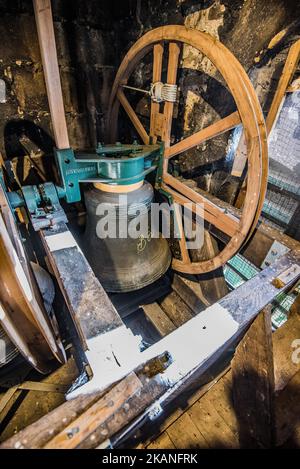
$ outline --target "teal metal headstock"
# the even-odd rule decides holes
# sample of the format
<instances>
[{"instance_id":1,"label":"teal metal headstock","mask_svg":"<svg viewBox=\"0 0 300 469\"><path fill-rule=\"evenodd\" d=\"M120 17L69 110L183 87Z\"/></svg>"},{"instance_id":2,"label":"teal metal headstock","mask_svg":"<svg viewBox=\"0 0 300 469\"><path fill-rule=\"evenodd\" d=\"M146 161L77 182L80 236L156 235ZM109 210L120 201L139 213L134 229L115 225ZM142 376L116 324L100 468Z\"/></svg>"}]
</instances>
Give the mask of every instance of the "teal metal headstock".
<instances>
[{"instance_id":1,"label":"teal metal headstock","mask_svg":"<svg viewBox=\"0 0 300 469\"><path fill-rule=\"evenodd\" d=\"M19 191L9 192L6 188L2 174L0 171L0 185L6 195L12 211L16 208L26 206L28 214L35 230L53 225L60 221L68 222L59 200L64 199L69 203L81 201L80 183L97 182L118 185L129 185L143 180L147 174L158 168L162 168L163 145L140 145L135 141L132 145L124 145L120 143L104 146L99 144L93 153L74 152L71 148L59 150L55 148L55 155L59 171L61 184L57 186L51 182L47 182L34 186L23 186Z\"/></svg>"},{"instance_id":2,"label":"teal metal headstock","mask_svg":"<svg viewBox=\"0 0 300 469\"><path fill-rule=\"evenodd\" d=\"M81 197L79 184L85 182L100 182L109 184L124 185L132 184L143 180L147 174L156 169L162 156L163 149L163 145L140 145L135 142L131 145L126 145L119 143L104 146L98 144L96 151L92 153L75 152L71 149L55 150L56 158L65 195L66 201L70 203L80 201Z\"/></svg>"}]
</instances>

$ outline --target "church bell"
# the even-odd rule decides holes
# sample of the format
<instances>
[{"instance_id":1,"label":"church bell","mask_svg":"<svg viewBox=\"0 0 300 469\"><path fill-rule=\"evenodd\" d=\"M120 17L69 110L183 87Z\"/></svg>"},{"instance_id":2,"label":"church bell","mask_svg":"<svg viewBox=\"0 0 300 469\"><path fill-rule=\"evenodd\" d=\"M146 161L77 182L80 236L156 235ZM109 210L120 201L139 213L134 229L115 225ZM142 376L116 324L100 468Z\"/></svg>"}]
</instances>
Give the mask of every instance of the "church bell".
<instances>
[{"instance_id":1,"label":"church bell","mask_svg":"<svg viewBox=\"0 0 300 469\"><path fill-rule=\"evenodd\" d=\"M110 292L128 292L142 288L154 282L165 273L171 263L171 256L167 240L161 236L152 237L150 224L151 202L153 201L154 193L152 185L143 180L135 184L125 186L96 183L85 191L85 201L87 212L87 223L84 238L85 253L91 266L105 289ZM129 234L129 228L138 216L140 226L149 226L148 232L133 238ZM116 231L112 234L107 232L108 226L116 227Z\"/></svg>"}]
</instances>

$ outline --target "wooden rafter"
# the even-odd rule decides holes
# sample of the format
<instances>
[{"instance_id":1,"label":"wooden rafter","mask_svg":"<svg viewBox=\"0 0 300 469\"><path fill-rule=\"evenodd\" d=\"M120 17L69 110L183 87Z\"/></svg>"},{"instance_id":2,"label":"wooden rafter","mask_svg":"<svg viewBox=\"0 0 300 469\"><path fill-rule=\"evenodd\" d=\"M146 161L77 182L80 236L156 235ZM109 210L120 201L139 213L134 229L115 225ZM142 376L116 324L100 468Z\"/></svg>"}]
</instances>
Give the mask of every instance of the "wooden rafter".
<instances>
[{"instance_id":1,"label":"wooden rafter","mask_svg":"<svg viewBox=\"0 0 300 469\"><path fill-rule=\"evenodd\" d=\"M67 128L63 99L59 70L54 32L51 5L51 0L33 0L37 28L40 48L42 58L43 68L47 91L49 105L56 146L59 149L64 149L70 147Z\"/></svg>"}]
</instances>

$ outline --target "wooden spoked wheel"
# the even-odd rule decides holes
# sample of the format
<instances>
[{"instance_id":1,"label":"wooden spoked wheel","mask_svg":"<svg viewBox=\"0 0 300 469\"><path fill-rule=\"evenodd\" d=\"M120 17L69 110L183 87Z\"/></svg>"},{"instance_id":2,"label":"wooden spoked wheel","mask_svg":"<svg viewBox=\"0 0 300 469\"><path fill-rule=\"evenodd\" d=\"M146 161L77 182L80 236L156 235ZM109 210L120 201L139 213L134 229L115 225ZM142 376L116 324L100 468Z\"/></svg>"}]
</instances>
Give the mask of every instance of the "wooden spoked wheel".
<instances>
[{"instance_id":1,"label":"wooden spoked wheel","mask_svg":"<svg viewBox=\"0 0 300 469\"><path fill-rule=\"evenodd\" d=\"M213 271L226 263L231 257L235 255L252 233L258 221L266 192L268 163L266 134L264 120L260 106L250 80L239 62L226 47L208 34L181 26L165 26L149 31L135 43L124 58L117 73L113 86L109 104L108 126L111 142L116 141L118 113L121 104L142 140L146 144L162 140L165 146L162 182L162 188L171 194L174 201L181 205L191 201L203 206L203 216L205 221L227 235L229 240L224 249L213 258L199 262L191 262L182 227L182 221L178 216L177 223L183 235L180 240L181 259L173 259L173 268L181 272L197 274ZM149 52L153 52L153 83L161 81L163 53L168 48L167 84L176 84L180 53L180 46L187 44L198 50L210 60L221 74L235 101L237 110L233 113L177 143L170 146L172 120L174 103L165 100L162 113L158 103L151 101L150 131L147 132L125 95L123 88L137 65ZM238 218L231 215L214 201L190 187L168 173L168 161L175 156L188 150L222 133L232 129L242 123L248 162L248 181L243 210Z\"/></svg>"}]
</instances>

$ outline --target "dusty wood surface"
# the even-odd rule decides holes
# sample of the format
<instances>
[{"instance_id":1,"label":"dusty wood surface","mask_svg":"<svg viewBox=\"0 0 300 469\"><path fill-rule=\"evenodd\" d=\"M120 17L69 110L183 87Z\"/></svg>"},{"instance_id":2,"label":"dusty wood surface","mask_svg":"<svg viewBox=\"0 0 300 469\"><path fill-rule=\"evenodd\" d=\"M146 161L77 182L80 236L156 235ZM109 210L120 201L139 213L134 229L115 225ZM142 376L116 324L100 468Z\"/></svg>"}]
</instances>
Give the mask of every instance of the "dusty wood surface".
<instances>
[{"instance_id":1,"label":"dusty wood surface","mask_svg":"<svg viewBox=\"0 0 300 469\"><path fill-rule=\"evenodd\" d=\"M122 325L122 321L103 288L93 272L81 250L80 250L70 232L64 223L60 223L55 229L46 229L39 231L49 260L78 331L83 341L102 334ZM59 237L59 248L53 247L55 237Z\"/></svg>"},{"instance_id":2,"label":"dusty wood surface","mask_svg":"<svg viewBox=\"0 0 300 469\"><path fill-rule=\"evenodd\" d=\"M239 423L239 432L240 436L243 440L243 445L250 446L253 437L261 446L270 447L274 442L274 397L275 388L274 375L271 318L270 310L266 309L257 316L246 335L243 338L237 348L231 364L232 370L233 395L234 407Z\"/></svg>"},{"instance_id":3,"label":"dusty wood surface","mask_svg":"<svg viewBox=\"0 0 300 469\"><path fill-rule=\"evenodd\" d=\"M164 310L167 315L175 325L176 327L180 327L184 323L192 318L194 314L192 310L186 304L175 291L173 291L163 299L160 303L161 308Z\"/></svg>"},{"instance_id":4,"label":"dusty wood surface","mask_svg":"<svg viewBox=\"0 0 300 469\"><path fill-rule=\"evenodd\" d=\"M52 417L53 410L60 406L65 410L65 396L61 393L52 391L44 392L33 390L23 394L23 398L19 403L17 402L22 390L19 390L13 395L11 400L0 414L1 430L1 434L0 441L4 441L11 437L15 432L20 432L26 427L31 426L36 429L35 422L47 413L47 418L43 427L39 427L35 435L33 430L32 437L33 447L35 444L35 437L43 438L44 433L46 436L51 429L51 425L64 425L63 418L68 416L64 411L60 416ZM57 385L70 387L72 383L78 376L78 371L73 359L70 359L67 363L36 384L39 385L45 384L46 385L52 384L53 386ZM8 418L7 413L10 409L11 403L15 410L11 418Z\"/></svg>"},{"instance_id":5,"label":"dusty wood surface","mask_svg":"<svg viewBox=\"0 0 300 469\"><path fill-rule=\"evenodd\" d=\"M272 370L273 365L270 361L270 329L269 319L262 313L256 320L240 344L235 360L238 367L234 373L235 379L231 369L212 386L205 390L203 394L190 401L186 410L182 411L177 410L169 418L166 425L161 428L161 433L138 447L161 448L207 448L241 448L258 446L254 436L265 437L265 446L271 446L267 436L271 429L267 427L267 422L271 423L269 410L274 409L273 432L273 445L291 447L300 447L300 372L298 363L298 371L293 370L284 390L275 394L271 397L270 392L275 386ZM284 369L291 352L287 344L292 338L299 335L295 328L295 316L291 315L284 328L280 328L272 335L274 352L274 357L281 357L282 363L281 374L285 374ZM248 381L249 390L243 385L244 399L241 394L241 413L236 412L233 401L233 394L237 395L241 390L232 392L239 384L236 380L238 369L244 373L243 381L250 377L246 372L250 370L251 364L257 379ZM257 428L247 441L243 432L245 416L252 422L252 429ZM254 355L248 364L242 361L243 355L248 351ZM267 335L262 342L263 334L260 329L267 329ZM269 399L269 406L265 405L264 398ZM189 425L189 429L183 433L185 425ZM254 356L259 361L261 368L255 362ZM258 387L252 387L255 381ZM250 389L254 397L251 399ZM300 318L296 316L297 322ZM279 375L277 371L277 380Z\"/></svg>"},{"instance_id":6,"label":"dusty wood surface","mask_svg":"<svg viewBox=\"0 0 300 469\"><path fill-rule=\"evenodd\" d=\"M163 355L150 360L139 367L132 373L112 386L100 392L78 397L66 402L54 410L3 443L0 448L31 448L58 447L95 448L108 438L113 436L148 407L156 399L169 387L160 377L164 370L170 364L168 356Z\"/></svg>"},{"instance_id":7,"label":"dusty wood surface","mask_svg":"<svg viewBox=\"0 0 300 469\"><path fill-rule=\"evenodd\" d=\"M291 314L288 321L279 328L273 338L274 348L274 362L275 384L275 390L278 392L285 388L288 383L300 370L300 359L297 364L297 354L295 353L293 361L293 354L297 348L297 343L300 348L300 342L296 341L300 339L300 309L298 314Z\"/></svg>"},{"instance_id":8,"label":"dusty wood surface","mask_svg":"<svg viewBox=\"0 0 300 469\"><path fill-rule=\"evenodd\" d=\"M142 307L147 317L151 322L160 334L163 337L167 335L176 329L176 327L172 321L160 306L156 302L151 304L143 305Z\"/></svg>"},{"instance_id":9,"label":"dusty wood surface","mask_svg":"<svg viewBox=\"0 0 300 469\"><path fill-rule=\"evenodd\" d=\"M141 389L142 384L135 374L136 373L129 373L121 382L116 385L82 414L75 419L50 441L45 446L46 449L71 449L75 448L83 441L91 435L97 428L105 423L120 407L125 405L127 400L134 394Z\"/></svg>"},{"instance_id":10,"label":"dusty wood surface","mask_svg":"<svg viewBox=\"0 0 300 469\"><path fill-rule=\"evenodd\" d=\"M275 123L281 107L283 98L292 79L297 67L299 61L300 53L300 39L291 46L279 81L277 89L267 116L266 123L268 133L270 133Z\"/></svg>"},{"instance_id":11,"label":"dusty wood surface","mask_svg":"<svg viewBox=\"0 0 300 469\"><path fill-rule=\"evenodd\" d=\"M195 278L180 276L182 275L175 274L173 279L172 286L174 290L190 308L194 314L198 314L201 311L205 309L205 307L209 306L209 303L204 296L200 285Z\"/></svg>"}]
</instances>

